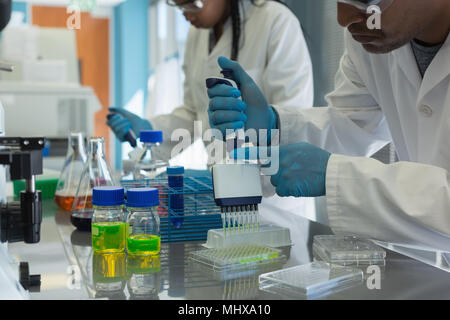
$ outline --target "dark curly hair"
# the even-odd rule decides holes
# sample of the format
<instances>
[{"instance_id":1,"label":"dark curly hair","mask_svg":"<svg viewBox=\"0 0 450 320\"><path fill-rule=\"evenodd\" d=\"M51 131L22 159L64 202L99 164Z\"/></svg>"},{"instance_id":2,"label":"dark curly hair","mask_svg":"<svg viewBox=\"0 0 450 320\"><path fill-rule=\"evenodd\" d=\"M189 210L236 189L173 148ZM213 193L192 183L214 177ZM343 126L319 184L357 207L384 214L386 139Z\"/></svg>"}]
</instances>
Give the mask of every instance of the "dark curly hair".
<instances>
[{"instance_id":1,"label":"dark curly hair","mask_svg":"<svg viewBox=\"0 0 450 320\"><path fill-rule=\"evenodd\" d=\"M232 46L231 59L237 61L239 56L239 47L240 41L242 34L242 29L241 12L244 0L230 0L230 13L232 25L233 33L232 42ZM256 6L259 6L256 0L251 0L251 3ZM283 3L283 1L279 0L271 0L276 2ZM262 5L265 3L263 1Z\"/></svg>"}]
</instances>

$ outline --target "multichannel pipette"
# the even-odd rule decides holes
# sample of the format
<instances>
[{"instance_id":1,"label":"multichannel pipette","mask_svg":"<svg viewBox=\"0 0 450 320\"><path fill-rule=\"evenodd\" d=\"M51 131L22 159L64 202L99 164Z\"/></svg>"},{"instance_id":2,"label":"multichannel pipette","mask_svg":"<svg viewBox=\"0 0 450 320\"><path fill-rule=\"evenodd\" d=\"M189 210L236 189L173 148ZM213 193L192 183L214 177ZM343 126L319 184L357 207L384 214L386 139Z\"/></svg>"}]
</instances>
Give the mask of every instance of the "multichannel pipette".
<instances>
[{"instance_id":1,"label":"multichannel pipette","mask_svg":"<svg viewBox=\"0 0 450 320\"><path fill-rule=\"evenodd\" d=\"M221 210L224 233L231 232L253 232L259 230L259 216L258 205L262 200L262 190L259 166L255 164L244 163L246 164L219 164L214 166L212 170L214 194L216 204L221 207Z\"/></svg>"}]
</instances>

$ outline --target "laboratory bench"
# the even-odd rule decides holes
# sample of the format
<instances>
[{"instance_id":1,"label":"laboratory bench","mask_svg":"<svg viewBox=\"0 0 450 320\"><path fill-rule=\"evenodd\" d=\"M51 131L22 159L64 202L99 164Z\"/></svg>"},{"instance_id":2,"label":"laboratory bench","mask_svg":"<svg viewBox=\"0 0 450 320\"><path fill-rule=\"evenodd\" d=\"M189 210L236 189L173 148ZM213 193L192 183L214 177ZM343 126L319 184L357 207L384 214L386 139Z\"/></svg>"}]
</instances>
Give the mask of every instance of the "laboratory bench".
<instances>
[{"instance_id":1,"label":"laboratory bench","mask_svg":"<svg viewBox=\"0 0 450 320\"><path fill-rule=\"evenodd\" d=\"M162 243L159 259L146 263L145 272L139 271L139 263L130 266L131 262L126 260L123 255L105 259L92 254L90 233L80 232L70 223L70 213L59 211L53 201L45 200L43 204L43 218L40 243L31 245L16 243L9 244L9 251L17 260L29 262L30 274L41 274L41 283L40 292L30 292L31 299L60 299L69 300L92 299L207 300L275 300L293 298L259 290L258 272L235 277L231 275L210 273L199 267L189 258L191 252L202 249L202 242ZM381 289L369 289L366 280L359 285L319 298L340 300L361 299L367 300L386 299L450 299L450 273L387 249L386 267L381 269ZM286 218L292 226L291 235L293 244L288 253L288 259L282 267L289 267L312 262L312 244L314 235L332 234L329 227L298 216ZM265 216L277 217L273 214L276 209L264 204L260 209L263 221Z\"/></svg>"}]
</instances>

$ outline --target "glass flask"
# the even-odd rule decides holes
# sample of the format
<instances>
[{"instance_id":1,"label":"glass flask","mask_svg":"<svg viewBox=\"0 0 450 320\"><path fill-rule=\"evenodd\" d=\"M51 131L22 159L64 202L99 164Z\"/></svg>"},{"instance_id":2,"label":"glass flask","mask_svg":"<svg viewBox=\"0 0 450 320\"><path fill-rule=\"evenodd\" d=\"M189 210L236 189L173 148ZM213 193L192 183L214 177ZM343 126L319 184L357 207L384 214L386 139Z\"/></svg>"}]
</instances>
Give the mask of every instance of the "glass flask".
<instances>
[{"instance_id":1,"label":"glass flask","mask_svg":"<svg viewBox=\"0 0 450 320\"><path fill-rule=\"evenodd\" d=\"M59 208L65 211L69 211L72 209L73 203L77 190L84 166L87 160L84 138L82 133L71 133L68 139L68 147L64 165L59 178L54 199Z\"/></svg>"},{"instance_id":2,"label":"glass flask","mask_svg":"<svg viewBox=\"0 0 450 320\"><path fill-rule=\"evenodd\" d=\"M128 211L127 224L127 251L129 255L135 255L146 256L159 254L161 245L160 230L160 219L158 211L159 201L159 193L157 189L153 188L138 188L136 189L129 189L127 192L127 207Z\"/></svg>"},{"instance_id":3,"label":"glass flask","mask_svg":"<svg viewBox=\"0 0 450 320\"><path fill-rule=\"evenodd\" d=\"M140 141L143 145L143 150L141 154L135 163L133 174L134 179L153 179L157 177L160 173L165 173L168 163L164 161L156 159L154 155L155 148L159 147L163 140L163 133L160 131L147 131L145 130L140 132Z\"/></svg>"},{"instance_id":4,"label":"glass flask","mask_svg":"<svg viewBox=\"0 0 450 320\"><path fill-rule=\"evenodd\" d=\"M105 142L104 138L90 138L88 144L88 154L87 161L83 169L72 208L72 215L83 215L92 216L93 211L92 200L92 192L95 187L110 186L114 186L115 182L111 173L111 170L106 160L105 153Z\"/></svg>"},{"instance_id":5,"label":"glass flask","mask_svg":"<svg viewBox=\"0 0 450 320\"><path fill-rule=\"evenodd\" d=\"M125 252L126 244L126 224L124 220L123 206L124 202L124 189L120 187L97 187L93 189L93 199L94 211L92 219L91 231L92 245L94 252L101 253L116 253Z\"/></svg>"},{"instance_id":6,"label":"glass flask","mask_svg":"<svg viewBox=\"0 0 450 320\"><path fill-rule=\"evenodd\" d=\"M161 281L161 264L159 255L151 256L129 256L127 258L127 270L128 276L127 287L130 295L130 299L135 300L158 300L162 282Z\"/></svg>"}]
</instances>

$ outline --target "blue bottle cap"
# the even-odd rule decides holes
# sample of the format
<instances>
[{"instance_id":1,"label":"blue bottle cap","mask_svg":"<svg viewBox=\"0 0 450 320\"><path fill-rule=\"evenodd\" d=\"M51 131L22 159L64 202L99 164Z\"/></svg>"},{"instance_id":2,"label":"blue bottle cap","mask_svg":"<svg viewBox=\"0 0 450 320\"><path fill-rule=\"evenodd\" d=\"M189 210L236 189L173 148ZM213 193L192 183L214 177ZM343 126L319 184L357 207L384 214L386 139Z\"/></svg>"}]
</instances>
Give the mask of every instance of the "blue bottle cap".
<instances>
[{"instance_id":1,"label":"blue bottle cap","mask_svg":"<svg viewBox=\"0 0 450 320\"><path fill-rule=\"evenodd\" d=\"M140 141L144 143L162 143L163 141L163 135L162 131L149 131L145 130L140 132Z\"/></svg>"},{"instance_id":2,"label":"blue bottle cap","mask_svg":"<svg viewBox=\"0 0 450 320\"><path fill-rule=\"evenodd\" d=\"M127 207L134 207L138 208L147 207L152 207L159 206L159 193L158 189L152 188L136 188L127 190Z\"/></svg>"},{"instance_id":3,"label":"blue bottle cap","mask_svg":"<svg viewBox=\"0 0 450 320\"><path fill-rule=\"evenodd\" d=\"M176 166L172 167L168 167L166 170L167 175L183 175L185 171L185 170L183 166Z\"/></svg>"},{"instance_id":4,"label":"blue bottle cap","mask_svg":"<svg viewBox=\"0 0 450 320\"><path fill-rule=\"evenodd\" d=\"M123 205L124 201L124 189L121 187L97 187L93 189L93 197L92 204L96 206L118 206Z\"/></svg>"}]
</instances>

